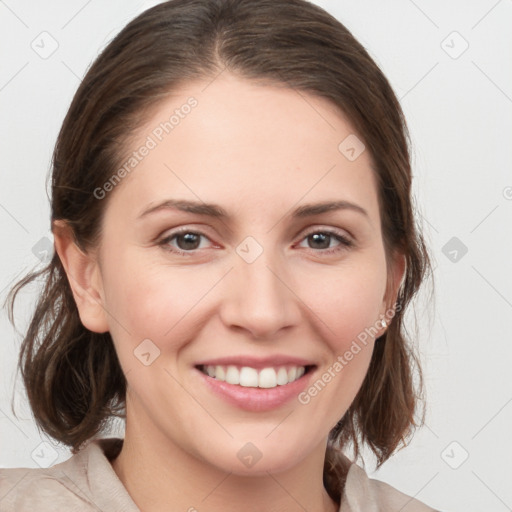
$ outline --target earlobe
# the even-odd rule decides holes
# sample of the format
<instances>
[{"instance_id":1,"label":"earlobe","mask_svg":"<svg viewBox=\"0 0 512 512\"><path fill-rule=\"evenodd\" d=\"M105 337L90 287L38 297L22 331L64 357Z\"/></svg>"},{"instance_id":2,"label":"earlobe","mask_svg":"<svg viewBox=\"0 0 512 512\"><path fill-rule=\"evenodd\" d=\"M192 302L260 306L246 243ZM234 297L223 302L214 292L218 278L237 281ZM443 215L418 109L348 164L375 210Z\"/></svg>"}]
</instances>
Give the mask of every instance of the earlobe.
<instances>
[{"instance_id":1,"label":"earlobe","mask_svg":"<svg viewBox=\"0 0 512 512\"><path fill-rule=\"evenodd\" d=\"M65 270L79 313L82 324L91 331L99 333L107 332L109 329L102 290L102 281L97 260L95 255L85 253L76 245L71 228L65 221L58 220L53 223L52 228L55 244L55 249Z\"/></svg>"}]
</instances>

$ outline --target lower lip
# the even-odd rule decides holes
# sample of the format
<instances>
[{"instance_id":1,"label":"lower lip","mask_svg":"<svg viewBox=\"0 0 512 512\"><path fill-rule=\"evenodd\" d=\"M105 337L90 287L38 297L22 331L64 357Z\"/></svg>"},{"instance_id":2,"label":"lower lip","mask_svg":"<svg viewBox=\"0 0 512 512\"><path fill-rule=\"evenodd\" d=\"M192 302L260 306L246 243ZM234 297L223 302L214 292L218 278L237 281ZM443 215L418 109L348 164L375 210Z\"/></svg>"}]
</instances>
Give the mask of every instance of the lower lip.
<instances>
[{"instance_id":1,"label":"lower lip","mask_svg":"<svg viewBox=\"0 0 512 512\"><path fill-rule=\"evenodd\" d=\"M267 411L278 408L289 402L295 398L305 389L310 378L314 372L314 368L295 381L285 385L279 385L274 388L266 388L244 387L239 385L235 385L210 377L196 368L195 370L199 373L208 388L229 403L240 409L253 412L258 412Z\"/></svg>"}]
</instances>

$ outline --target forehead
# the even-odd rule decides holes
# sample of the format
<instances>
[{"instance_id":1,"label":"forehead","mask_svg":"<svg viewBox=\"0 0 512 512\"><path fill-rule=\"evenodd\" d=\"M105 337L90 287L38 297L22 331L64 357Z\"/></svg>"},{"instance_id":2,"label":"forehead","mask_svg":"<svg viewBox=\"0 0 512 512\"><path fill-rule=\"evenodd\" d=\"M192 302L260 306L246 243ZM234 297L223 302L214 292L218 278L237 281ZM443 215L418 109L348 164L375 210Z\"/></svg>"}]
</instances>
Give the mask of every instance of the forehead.
<instances>
[{"instance_id":1,"label":"forehead","mask_svg":"<svg viewBox=\"0 0 512 512\"><path fill-rule=\"evenodd\" d=\"M129 145L124 161L126 173L112 198L113 203L129 203L137 208L171 197L226 203L241 212L251 208L268 211L271 204L281 211L288 206L328 199L358 202L373 215L378 217L376 184L369 151L361 151L364 145L345 116L330 101L284 86L261 84L227 74L210 81L191 82L182 86L155 107L148 120L136 133ZM347 153L347 143L354 151Z\"/></svg>"}]
</instances>

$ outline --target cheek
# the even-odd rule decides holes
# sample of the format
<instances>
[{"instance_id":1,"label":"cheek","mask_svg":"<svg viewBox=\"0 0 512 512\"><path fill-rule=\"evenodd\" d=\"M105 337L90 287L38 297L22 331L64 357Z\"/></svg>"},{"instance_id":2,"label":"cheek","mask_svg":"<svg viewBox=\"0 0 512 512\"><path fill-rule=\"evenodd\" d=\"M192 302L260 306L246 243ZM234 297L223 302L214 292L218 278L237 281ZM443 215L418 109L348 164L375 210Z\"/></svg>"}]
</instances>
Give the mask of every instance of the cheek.
<instances>
[{"instance_id":1,"label":"cheek","mask_svg":"<svg viewBox=\"0 0 512 512\"><path fill-rule=\"evenodd\" d=\"M361 335L379 327L378 322L382 308L386 285L386 268L384 256L367 263L358 261L357 264L342 266L330 269L329 273L315 279L311 275L302 287L301 295L306 303L315 313L320 321L316 323L321 328L324 339L328 340L332 350L337 353L344 352L353 340Z\"/></svg>"},{"instance_id":2,"label":"cheek","mask_svg":"<svg viewBox=\"0 0 512 512\"><path fill-rule=\"evenodd\" d=\"M366 376L373 352L375 337L379 327L378 321L386 286L385 261L374 260L371 264L336 269L337 277L332 276L320 282L310 278L307 285L301 290L305 300L319 319L316 323L317 334L324 342L329 351L325 363L307 389L299 395L298 400L305 408L308 415L323 418L326 425L330 428L334 427L350 406L357 394Z\"/></svg>"},{"instance_id":3,"label":"cheek","mask_svg":"<svg viewBox=\"0 0 512 512\"><path fill-rule=\"evenodd\" d=\"M110 321L111 333L120 350L126 352L131 351L145 339L150 339L160 348L170 352L175 352L193 335L194 319L198 318L201 300L214 286L219 277L211 271L201 272L191 266L177 269L148 261L140 262L136 253L104 270L109 279L105 283L105 297L106 307L111 317Z\"/></svg>"}]
</instances>

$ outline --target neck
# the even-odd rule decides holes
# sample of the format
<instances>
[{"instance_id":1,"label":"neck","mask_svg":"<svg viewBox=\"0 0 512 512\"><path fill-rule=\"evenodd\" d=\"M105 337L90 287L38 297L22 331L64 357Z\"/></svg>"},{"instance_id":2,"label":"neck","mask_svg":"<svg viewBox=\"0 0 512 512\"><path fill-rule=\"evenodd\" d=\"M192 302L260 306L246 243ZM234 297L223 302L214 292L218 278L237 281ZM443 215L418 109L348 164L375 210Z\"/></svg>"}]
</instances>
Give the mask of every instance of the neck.
<instances>
[{"instance_id":1,"label":"neck","mask_svg":"<svg viewBox=\"0 0 512 512\"><path fill-rule=\"evenodd\" d=\"M266 472L259 476L245 476L226 472L190 454L174 443L155 427L149 429L131 416L127 410L125 439L120 454L112 463L115 472L140 510L146 512L168 511L171 503L172 510L220 512L240 511L257 512L264 510L270 512L301 512L308 510L327 512L338 512L339 506L329 496L323 485L323 470L325 446L321 446L291 469L277 473Z\"/></svg>"}]
</instances>

